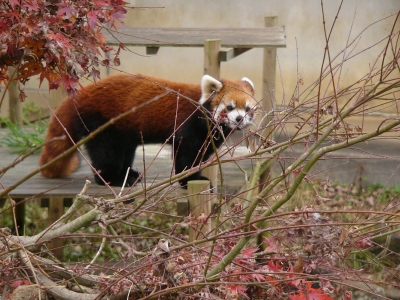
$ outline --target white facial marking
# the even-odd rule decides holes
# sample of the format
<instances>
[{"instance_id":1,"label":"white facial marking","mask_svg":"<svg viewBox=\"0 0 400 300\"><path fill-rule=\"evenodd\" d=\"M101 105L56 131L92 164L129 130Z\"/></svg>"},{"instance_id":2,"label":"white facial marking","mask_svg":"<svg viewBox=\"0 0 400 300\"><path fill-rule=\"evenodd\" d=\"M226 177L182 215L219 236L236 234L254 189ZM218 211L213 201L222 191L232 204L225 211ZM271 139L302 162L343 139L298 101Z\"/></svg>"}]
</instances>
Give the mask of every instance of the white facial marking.
<instances>
[{"instance_id":1,"label":"white facial marking","mask_svg":"<svg viewBox=\"0 0 400 300\"><path fill-rule=\"evenodd\" d=\"M233 129L237 129L241 130L253 123L252 113L248 110L247 112L245 108L238 108L234 101L231 101L227 104L221 103L214 111L214 120L219 123L222 124L222 123ZM247 102L246 107L252 108L249 102Z\"/></svg>"},{"instance_id":2,"label":"white facial marking","mask_svg":"<svg viewBox=\"0 0 400 300\"><path fill-rule=\"evenodd\" d=\"M222 111L224 111L226 107L224 104L220 104L219 106L214 109L214 118L215 122L220 123L224 122L225 124L225 117L223 116L221 116Z\"/></svg>"}]
</instances>

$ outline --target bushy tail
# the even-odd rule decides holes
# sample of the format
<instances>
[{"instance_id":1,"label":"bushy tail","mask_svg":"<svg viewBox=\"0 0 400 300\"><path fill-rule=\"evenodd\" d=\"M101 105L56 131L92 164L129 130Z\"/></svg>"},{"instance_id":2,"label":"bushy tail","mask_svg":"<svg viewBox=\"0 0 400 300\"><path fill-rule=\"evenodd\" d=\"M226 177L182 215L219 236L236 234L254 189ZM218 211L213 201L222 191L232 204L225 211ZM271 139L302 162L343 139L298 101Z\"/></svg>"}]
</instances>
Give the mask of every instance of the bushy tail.
<instances>
[{"instance_id":1,"label":"bushy tail","mask_svg":"<svg viewBox=\"0 0 400 300\"><path fill-rule=\"evenodd\" d=\"M56 118L52 117L49 126L46 137L46 143L43 148L40 156L39 163L41 167L48 163L74 145L66 134ZM77 169L80 161L76 150L74 152L64 157L47 167L41 170L42 175L46 177L53 178L66 177ZM62 119L64 120L63 124L71 136L75 136L73 132L71 132L72 128L71 124L69 124L73 118L64 118Z\"/></svg>"}]
</instances>

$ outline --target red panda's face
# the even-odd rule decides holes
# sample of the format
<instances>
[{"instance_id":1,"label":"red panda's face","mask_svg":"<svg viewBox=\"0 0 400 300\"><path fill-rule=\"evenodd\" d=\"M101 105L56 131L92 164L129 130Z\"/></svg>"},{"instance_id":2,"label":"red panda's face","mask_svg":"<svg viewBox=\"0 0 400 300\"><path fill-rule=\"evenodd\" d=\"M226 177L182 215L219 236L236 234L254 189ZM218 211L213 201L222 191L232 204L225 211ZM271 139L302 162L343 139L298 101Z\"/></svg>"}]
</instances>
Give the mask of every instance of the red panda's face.
<instances>
[{"instance_id":1,"label":"red panda's face","mask_svg":"<svg viewBox=\"0 0 400 300\"><path fill-rule=\"evenodd\" d=\"M204 75L202 81L202 97L199 104L203 104L208 101L211 101L211 105L215 122L225 125L233 129L243 129L252 124L254 124L253 119L255 111L258 107L258 103L254 98L254 85L249 79L245 78L238 82L226 81L221 82L207 75Z\"/></svg>"}]
</instances>

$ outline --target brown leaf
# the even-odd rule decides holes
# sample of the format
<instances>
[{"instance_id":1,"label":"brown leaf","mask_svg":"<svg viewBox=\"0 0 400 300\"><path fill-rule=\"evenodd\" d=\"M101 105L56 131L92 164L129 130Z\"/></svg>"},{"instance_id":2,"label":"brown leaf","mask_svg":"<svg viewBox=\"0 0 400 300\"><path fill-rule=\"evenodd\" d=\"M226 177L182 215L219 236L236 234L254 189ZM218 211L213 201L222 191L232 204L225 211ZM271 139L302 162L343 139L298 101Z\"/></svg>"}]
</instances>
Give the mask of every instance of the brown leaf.
<instances>
[{"instance_id":1,"label":"brown leaf","mask_svg":"<svg viewBox=\"0 0 400 300\"><path fill-rule=\"evenodd\" d=\"M294 264L293 271L297 273L302 273L303 271L303 265L302 256L301 257L300 255Z\"/></svg>"},{"instance_id":2,"label":"brown leaf","mask_svg":"<svg viewBox=\"0 0 400 300\"><path fill-rule=\"evenodd\" d=\"M347 237L347 234L348 232L346 228L342 228L342 230L340 234L339 241L339 246L342 246Z\"/></svg>"}]
</instances>

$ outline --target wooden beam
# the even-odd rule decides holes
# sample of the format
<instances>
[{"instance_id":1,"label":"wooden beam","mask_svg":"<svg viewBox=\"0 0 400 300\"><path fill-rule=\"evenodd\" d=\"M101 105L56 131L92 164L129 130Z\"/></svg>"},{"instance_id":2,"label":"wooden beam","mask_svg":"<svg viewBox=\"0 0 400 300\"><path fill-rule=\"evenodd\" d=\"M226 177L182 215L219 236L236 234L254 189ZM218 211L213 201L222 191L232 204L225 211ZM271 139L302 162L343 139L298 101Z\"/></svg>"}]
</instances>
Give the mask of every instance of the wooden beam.
<instances>
[{"instance_id":1,"label":"wooden beam","mask_svg":"<svg viewBox=\"0 0 400 300\"><path fill-rule=\"evenodd\" d=\"M156 55L158 53L159 47L146 47L146 54L149 55Z\"/></svg>"},{"instance_id":2,"label":"wooden beam","mask_svg":"<svg viewBox=\"0 0 400 300\"><path fill-rule=\"evenodd\" d=\"M221 49L219 53L219 61L222 62L226 62L252 49L253 48L232 48L228 49Z\"/></svg>"}]
</instances>

